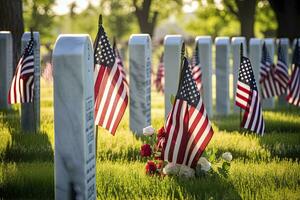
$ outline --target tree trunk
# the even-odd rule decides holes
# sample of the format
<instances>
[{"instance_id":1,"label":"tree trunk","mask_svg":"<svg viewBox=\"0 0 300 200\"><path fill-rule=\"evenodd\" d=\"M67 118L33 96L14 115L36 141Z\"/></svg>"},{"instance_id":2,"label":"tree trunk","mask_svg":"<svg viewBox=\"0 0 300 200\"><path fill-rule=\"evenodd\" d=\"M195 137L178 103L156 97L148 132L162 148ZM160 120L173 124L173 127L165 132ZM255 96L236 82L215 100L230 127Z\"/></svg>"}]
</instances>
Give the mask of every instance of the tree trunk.
<instances>
[{"instance_id":1,"label":"tree trunk","mask_svg":"<svg viewBox=\"0 0 300 200\"><path fill-rule=\"evenodd\" d=\"M156 24L158 13L157 11L154 12L152 17L150 19L150 11L152 0L144 0L141 6L139 7L137 4L137 0L133 0L133 4L135 8L135 14L137 18L140 30L143 33L147 33L151 36L153 35L154 29Z\"/></svg>"},{"instance_id":2,"label":"tree trunk","mask_svg":"<svg viewBox=\"0 0 300 200\"><path fill-rule=\"evenodd\" d=\"M277 33L277 37L286 37L292 40L300 36L300 1L298 0L269 0L269 2L275 13L278 25Z\"/></svg>"},{"instance_id":3,"label":"tree trunk","mask_svg":"<svg viewBox=\"0 0 300 200\"><path fill-rule=\"evenodd\" d=\"M249 39L252 37L254 37L254 28L255 16L255 12L257 1L255 0L236 0L236 2L238 9L238 18L240 22L241 30L241 35L247 37L245 38Z\"/></svg>"},{"instance_id":4,"label":"tree trunk","mask_svg":"<svg viewBox=\"0 0 300 200\"><path fill-rule=\"evenodd\" d=\"M15 70L16 65L18 58L19 60L21 49L21 38L24 31L23 15L22 2L21 0L0 0L0 30L5 31L11 31L13 40L13 60L14 72Z\"/></svg>"}]
</instances>

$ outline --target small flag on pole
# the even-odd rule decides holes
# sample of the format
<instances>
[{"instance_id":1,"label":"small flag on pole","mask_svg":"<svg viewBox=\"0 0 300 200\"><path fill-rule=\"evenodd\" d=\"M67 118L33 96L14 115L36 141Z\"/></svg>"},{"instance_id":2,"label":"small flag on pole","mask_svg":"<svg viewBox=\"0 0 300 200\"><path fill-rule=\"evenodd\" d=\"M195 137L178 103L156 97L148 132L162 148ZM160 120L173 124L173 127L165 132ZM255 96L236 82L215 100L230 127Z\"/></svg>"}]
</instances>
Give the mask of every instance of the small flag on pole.
<instances>
[{"instance_id":1,"label":"small flag on pole","mask_svg":"<svg viewBox=\"0 0 300 200\"><path fill-rule=\"evenodd\" d=\"M31 37L25 48L16 68L16 71L12 81L8 97L8 104L24 103L28 103L33 102L33 98L34 94L33 95L34 87L34 39L32 35Z\"/></svg>"},{"instance_id":2,"label":"small flag on pole","mask_svg":"<svg viewBox=\"0 0 300 200\"><path fill-rule=\"evenodd\" d=\"M184 165L195 168L199 159L213 135L213 131L204 106L200 93L194 80L193 79L191 68L188 63L187 58L184 57L183 60L181 73L181 77L175 101L172 110L167 119L165 127L166 127L166 144L164 152L164 159L170 162Z\"/></svg>"},{"instance_id":3,"label":"small flag on pole","mask_svg":"<svg viewBox=\"0 0 300 200\"><path fill-rule=\"evenodd\" d=\"M122 58L119 51L117 47L116 41L114 38L113 49L116 59L117 64L119 69L120 70L122 75L123 75L123 79L125 83L127 88L128 88L128 85L126 73L122 59Z\"/></svg>"},{"instance_id":4,"label":"small flag on pole","mask_svg":"<svg viewBox=\"0 0 300 200\"><path fill-rule=\"evenodd\" d=\"M195 50L192 61L192 72L193 78L195 81L197 85L198 90L201 91L202 83L201 85L202 78L202 74L200 62L199 53L198 45L196 45Z\"/></svg>"},{"instance_id":5,"label":"small flag on pole","mask_svg":"<svg viewBox=\"0 0 300 200\"><path fill-rule=\"evenodd\" d=\"M260 83L262 94L263 99L269 98L274 96L278 96L285 93L286 91L288 80L289 79L288 74L287 66L285 62L285 56L281 46L279 42L278 55L278 63L276 66L273 62L266 47L265 42L263 45L263 53L261 63L261 76Z\"/></svg>"},{"instance_id":6,"label":"small flag on pole","mask_svg":"<svg viewBox=\"0 0 300 200\"><path fill-rule=\"evenodd\" d=\"M128 102L128 94L126 82L125 78L117 64L117 60L115 56L114 52L109 42L103 27L100 23L96 39L94 45L94 57L95 61L94 76L95 112L95 124L99 125L106 129L112 134L114 135L119 124L125 112Z\"/></svg>"},{"instance_id":7,"label":"small flag on pole","mask_svg":"<svg viewBox=\"0 0 300 200\"><path fill-rule=\"evenodd\" d=\"M299 38L297 38L297 40L293 56L292 69L292 74L288 84L288 90L287 101L291 104L300 107L300 53Z\"/></svg>"},{"instance_id":8,"label":"small flag on pole","mask_svg":"<svg viewBox=\"0 0 300 200\"><path fill-rule=\"evenodd\" d=\"M163 53L162 53L160 58L158 67L155 81L155 84L157 92L161 92L164 93L164 77L165 79L164 74L165 72L163 60Z\"/></svg>"},{"instance_id":9,"label":"small flag on pole","mask_svg":"<svg viewBox=\"0 0 300 200\"><path fill-rule=\"evenodd\" d=\"M241 126L247 129L257 133L263 136L265 127L260 100L255 80L251 64L249 59L241 55L241 60L238 79L236 92L235 99L235 104L245 111L241 124Z\"/></svg>"}]
</instances>

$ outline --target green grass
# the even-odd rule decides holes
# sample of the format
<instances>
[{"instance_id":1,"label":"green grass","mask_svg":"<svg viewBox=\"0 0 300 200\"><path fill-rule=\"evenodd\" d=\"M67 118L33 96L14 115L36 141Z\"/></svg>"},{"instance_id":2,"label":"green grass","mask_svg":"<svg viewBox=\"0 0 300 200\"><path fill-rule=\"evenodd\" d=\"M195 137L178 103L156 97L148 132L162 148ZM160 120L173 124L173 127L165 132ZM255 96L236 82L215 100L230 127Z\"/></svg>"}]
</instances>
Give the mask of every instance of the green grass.
<instances>
[{"instance_id":1,"label":"green grass","mask_svg":"<svg viewBox=\"0 0 300 200\"><path fill-rule=\"evenodd\" d=\"M215 150L217 158L212 164L214 169L207 175L190 180L171 177L147 176L144 171L145 161L139 154L140 145L150 139L137 137L128 130L128 110L115 136L111 136L106 130L99 128L97 160L97 199L300 199L300 166L299 162L300 150L300 111L292 107L278 108L274 111L270 110L263 112L266 123L266 134L262 138L239 129L239 114L233 114L226 117L216 116L212 120L215 133L206 151ZM15 107L10 111L0 111L0 199L54 199L54 140L52 86L42 82L41 99L41 131L37 134L22 133L20 129L19 108ZM164 96L152 91L152 125L156 128L160 128L164 122ZM218 157L226 151L232 152L234 159L231 164L228 177L225 177L217 171L222 162Z\"/></svg>"}]
</instances>

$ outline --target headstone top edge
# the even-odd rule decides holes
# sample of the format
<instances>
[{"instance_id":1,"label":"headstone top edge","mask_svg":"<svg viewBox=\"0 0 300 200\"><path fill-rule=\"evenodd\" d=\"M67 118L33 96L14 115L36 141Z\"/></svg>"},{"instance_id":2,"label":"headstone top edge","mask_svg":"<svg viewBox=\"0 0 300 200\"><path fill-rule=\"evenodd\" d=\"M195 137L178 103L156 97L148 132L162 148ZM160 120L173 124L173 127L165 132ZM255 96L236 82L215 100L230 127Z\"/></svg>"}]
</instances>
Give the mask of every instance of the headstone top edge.
<instances>
[{"instance_id":1,"label":"headstone top edge","mask_svg":"<svg viewBox=\"0 0 300 200\"><path fill-rule=\"evenodd\" d=\"M289 44L289 38L278 38L277 43L280 41L282 44Z\"/></svg>"},{"instance_id":2,"label":"headstone top edge","mask_svg":"<svg viewBox=\"0 0 300 200\"><path fill-rule=\"evenodd\" d=\"M216 37L215 40L215 44L218 45L229 45L230 43L230 38L228 37Z\"/></svg>"},{"instance_id":3,"label":"headstone top edge","mask_svg":"<svg viewBox=\"0 0 300 200\"><path fill-rule=\"evenodd\" d=\"M258 38L252 38L249 40L249 44L252 45L261 45L262 43L262 39Z\"/></svg>"},{"instance_id":4,"label":"headstone top edge","mask_svg":"<svg viewBox=\"0 0 300 200\"><path fill-rule=\"evenodd\" d=\"M265 38L264 41L267 45L275 44L274 43L274 38Z\"/></svg>"},{"instance_id":5,"label":"headstone top edge","mask_svg":"<svg viewBox=\"0 0 300 200\"><path fill-rule=\"evenodd\" d=\"M21 39L22 41L26 41L30 39L31 35L31 33L29 32L24 32ZM33 32L33 34L34 40L35 40L39 39L40 35L39 32Z\"/></svg>"},{"instance_id":6,"label":"headstone top edge","mask_svg":"<svg viewBox=\"0 0 300 200\"><path fill-rule=\"evenodd\" d=\"M164 39L164 45L180 45L184 42L184 38L180 35L166 35Z\"/></svg>"},{"instance_id":7,"label":"headstone top edge","mask_svg":"<svg viewBox=\"0 0 300 200\"><path fill-rule=\"evenodd\" d=\"M72 35L68 34L62 34L60 35L59 35L55 43L53 52L53 56L66 55L73 55L82 54L82 53L84 50L85 44L89 43L91 47L92 45L92 44L90 36L87 34L76 34ZM74 48L75 46L79 46L78 45L83 48ZM89 49L92 51L92 48Z\"/></svg>"},{"instance_id":8,"label":"headstone top edge","mask_svg":"<svg viewBox=\"0 0 300 200\"><path fill-rule=\"evenodd\" d=\"M149 34L132 34L129 39L128 44L130 45L134 45L145 44L149 42L149 43L151 42L151 38Z\"/></svg>"},{"instance_id":9,"label":"headstone top edge","mask_svg":"<svg viewBox=\"0 0 300 200\"><path fill-rule=\"evenodd\" d=\"M211 36L197 36L195 39L196 43L201 44L211 44L212 43L212 39Z\"/></svg>"},{"instance_id":10,"label":"headstone top edge","mask_svg":"<svg viewBox=\"0 0 300 200\"><path fill-rule=\"evenodd\" d=\"M0 34L4 35L7 34L11 34L11 32L9 31L0 31Z\"/></svg>"},{"instance_id":11,"label":"headstone top edge","mask_svg":"<svg viewBox=\"0 0 300 200\"><path fill-rule=\"evenodd\" d=\"M234 37L231 39L231 43L234 44L240 44L241 42L245 44L246 42L246 38L244 37Z\"/></svg>"}]
</instances>

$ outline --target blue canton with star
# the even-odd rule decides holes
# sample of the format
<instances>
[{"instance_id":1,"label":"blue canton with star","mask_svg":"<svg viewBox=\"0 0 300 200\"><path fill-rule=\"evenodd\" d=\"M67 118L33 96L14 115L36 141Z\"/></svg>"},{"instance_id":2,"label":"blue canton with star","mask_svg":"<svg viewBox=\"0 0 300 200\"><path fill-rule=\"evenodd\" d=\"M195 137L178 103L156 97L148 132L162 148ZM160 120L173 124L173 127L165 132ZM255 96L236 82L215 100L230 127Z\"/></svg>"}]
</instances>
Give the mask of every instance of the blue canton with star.
<instances>
[{"instance_id":1,"label":"blue canton with star","mask_svg":"<svg viewBox=\"0 0 300 200\"><path fill-rule=\"evenodd\" d=\"M245 83L243 84L249 85L252 90L257 90L256 82L255 81L254 74L252 68L251 63L249 59L245 57L242 57L242 60L239 71L239 81Z\"/></svg>"},{"instance_id":2,"label":"blue canton with star","mask_svg":"<svg viewBox=\"0 0 300 200\"><path fill-rule=\"evenodd\" d=\"M198 104L200 99L200 94L198 90L195 82L192 76L192 72L188 62L186 58L184 57L182 70L181 75L180 86L179 86L176 98L179 99L181 99L188 102L188 104L193 105L195 108Z\"/></svg>"},{"instance_id":3,"label":"blue canton with star","mask_svg":"<svg viewBox=\"0 0 300 200\"><path fill-rule=\"evenodd\" d=\"M95 64L99 64L104 66L107 67L113 67L113 66L115 62L115 57L114 52L110 44L103 27L99 27L99 30L97 38L98 39L96 48L95 49Z\"/></svg>"}]
</instances>

